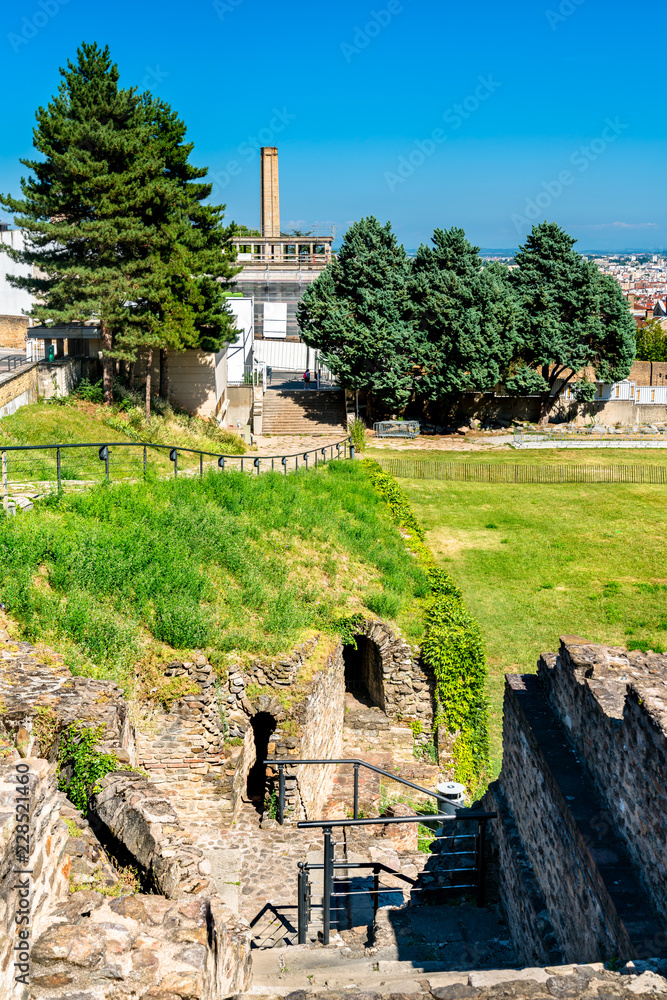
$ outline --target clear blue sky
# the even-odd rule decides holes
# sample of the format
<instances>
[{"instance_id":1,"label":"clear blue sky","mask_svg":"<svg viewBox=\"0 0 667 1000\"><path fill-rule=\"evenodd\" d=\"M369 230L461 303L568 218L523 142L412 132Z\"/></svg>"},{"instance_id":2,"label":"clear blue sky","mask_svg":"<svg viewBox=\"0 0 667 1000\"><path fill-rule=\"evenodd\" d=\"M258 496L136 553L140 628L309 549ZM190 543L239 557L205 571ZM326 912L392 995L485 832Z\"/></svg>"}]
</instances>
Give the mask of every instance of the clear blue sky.
<instances>
[{"instance_id":1,"label":"clear blue sky","mask_svg":"<svg viewBox=\"0 0 667 1000\"><path fill-rule=\"evenodd\" d=\"M667 4L654 0L633 7L616 0L479 0L470 4L443 0L338 0L321 4L308 0L188 0L119 0L97 4L84 0L7 0L0 13L3 78L3 140L0 151L0 190L18 193L19 157L30 155L34 110L57 90L59 68L83 40L109 44L124 84L147 88L169 101L185 120L196 147L193 160L218 176L217 199L226 203L228 217L252 226L259 223L259 160L254 144L279 146L282 225L333 221L339 230L366 213L391 222L408 248L428 239L434 227L459 225L482 247L513 247L523 238L530 216L555 220L579 239L579 248L667 248L667 212L665 203L664 72L659 54L667 25Z\"/></svg>"}]
</instances>

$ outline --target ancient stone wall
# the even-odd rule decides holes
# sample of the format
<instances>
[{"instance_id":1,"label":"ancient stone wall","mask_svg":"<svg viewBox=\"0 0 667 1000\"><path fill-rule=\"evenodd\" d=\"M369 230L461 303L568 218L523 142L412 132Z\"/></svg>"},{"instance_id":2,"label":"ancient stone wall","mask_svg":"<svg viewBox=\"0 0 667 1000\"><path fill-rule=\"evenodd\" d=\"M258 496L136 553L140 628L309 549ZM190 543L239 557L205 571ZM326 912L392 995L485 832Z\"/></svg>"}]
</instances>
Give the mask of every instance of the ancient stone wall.
<instances>
[{"instance_id":1,"label":"ancient stone wall","mask_svg":"<svg viewBox=\"0 0 667 1000\"><path fill-rule=\"evenodd\" d=\"M30 754L56 759L60 734L65 727L76 720L81 720L88 726L104 726L100 748L106 751L113 751L122 763L135 764L135 739L128 708L119 686L113 682L74 676L56 654L39 650L27 643L11 641L7 633L0 628L0 736L11 736L12 742L21 744L21 752L26 756Z\"/></svg>"},{"instance_id":2,"label":"ancient stone wall","mask_svg":"<svg viewBox=\"0 0 667 1000\"><path fill-rule=\"evenodd\" d=\"M30 1000L57 1000L78 997L88 1000L116 1000L120 997L195 998L218 1000L246 992L251 986L250 934L247 925L216 898L174 901L147 894L108 900L93 890L74 893L56 910L54 923L44 932L34 945Z\"/></svg>"},{"instance_id":3,"label":"ancient stone wall","mask_svg":"<svg viewBox=\"0 0 667 1000\"><path fill-rule=\"evenodd\" d=\"M575 638L563 637L559 655L549 654L541 658L538 671L549 704L565 726L572 744L585 763L606 812L603 821L618 830L646 886L657 911L667 918L667 852L664 845L667 822L667 656L598 646Z\"/></svg>"},{"instance_id":4,"label":"ancient stone wall","mask_svg":"<svg viewBox=\"0 0 667 1000\"><path fill-rule=\"evenodd\" d=\"M515 820L510 811L499 782L494 782L483 799L482 808L486 811L498 813L498 818L489 828L486 893L491 903L501 899L517 957L524 966L558 965L563 959L553 928L544 896L518 832Z\"/></svg>"},{"instance_id":5,"label":"ancient stone wall","mask_svg":"<svg viewBox=\"0 0 667 1000\"><path fill-rule=\"evenodd\" d=\"M368 621L358 634L369 640L361 652L366 661L366 668L373 690L369 690L372 699L391 717L398 716L422 720L428 726L432 724L435 683L434 677L408 643L394 633L383 621Z\"/></svg>"},{"instance_id":6,"label":"ancient stone wall","mask_svg":"<svg viewBox=\"0 0 667 1000\"><path fill-rule=\"evenodd\" d=\"M531 693L530 684L535 678L509 675L506 684L503 734L504 756L500 782L519 834L542 891L559 946L566 961L597 961L620 955L626 958L636 957L629 935L610 899L582 833L544 755L539 739L521 704L522 692ZM506 912L511 913L512 904L505 903Z\"/></svg>"},{"instance_id":7,"label":"ancient stone wall","mask_svg":"<svg viewBox=\"0 0 667 1000\"><path fill-rule=\"evenodd\" d=\"M45 930L55 907L67 896L70 861L65 852L68 832L59 815L65 797L58 791L54 771L45 760L20 758L15 752L13 758L0 762L0 996L20 999L28 993L13 981L17 973L15 948L26 940L19 937L19 931L29 927L32 942ZM17 819L17 789L23 789L22 775L28 775L30 813L21 812ZM28 856L18 856L17 849L29 844ZM30 922L17 925L16 918L26 914ZM18 869L30 870L31 875L16 875ZM28 828L28 841L24 827Z\"/></svg>"}]
</instances>

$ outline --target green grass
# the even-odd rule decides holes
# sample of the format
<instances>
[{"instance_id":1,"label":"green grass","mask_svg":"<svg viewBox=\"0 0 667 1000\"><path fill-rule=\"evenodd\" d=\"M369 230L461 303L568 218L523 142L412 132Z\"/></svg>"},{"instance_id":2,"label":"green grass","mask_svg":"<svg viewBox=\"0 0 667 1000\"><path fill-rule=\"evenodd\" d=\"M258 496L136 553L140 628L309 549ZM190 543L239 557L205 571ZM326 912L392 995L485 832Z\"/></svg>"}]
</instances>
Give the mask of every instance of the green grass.
<instances>
[{"instance_id":1,"label":"green grass","mask_svg":"<svg viewBox=\"0 0 667 1000\"><path fill-rule=\"evenodd\" d=\"M503 680L504 672L533 672L541 652L557 650L561 634L578 635L596 642L662 651L667 650L667 506L664 486L628 484L562 485L517 485L421 481L399 480L427 531L426 539L436 558L461 586L466 606L480 623L488 655L494 773L499 770Z\"/></svg>"},{"instance_id":2,"label":"green grass","mask_svg":"<svg viewBox=\"0 0 667 1000\"><path fill-rule=\"evenodd\" d=\"M139 397L126 395L110 408L73 397L61 402L42 402L25 406L0 420L0 445L44 445L92 442L146 442L172 445L218 453L239 454L246 449L238 435L217 427L215 422L172 411L170 406L155 401L161 412L153 412L150 423L145 422L143 409L136 404ZM54 480L56 467L55 452L8 452L8 476L11 481ZM64 449L61 454L61 471L63 479L82 480L102 480L106 471L95 449ZM112 478L143 476L143 448L110 448L110 469ZM174 471L166 450L148 448L148 466L160 475ZM179 453L179 470L198 469L199 457Z\"/></svg>"},{"instance_id":3,"label":"green grass","mask_svg":"<svg viewBox=\"0 0 667 1000\"><path fill-rule=\"evenodd\" d=\"M407 461L414 460L437 462L450 462L460 464L490 464L495 463L515 465L561 465L566 464L608 466L613 465L633 465L654 464L667 466L667 449L606 449L602 448L586 449L564 449L558 448L526 450L517 450L505 445L502 449L471 451L430 449L408 450L401 451L388 449L366 449L363 457L372 458L381 463L383 458L394 458Z\"/></svg>"},{"instance_id":4,"label":"green grass","mask_svg":"<svg viewBox=\"0 0 667 1000\"><path fill-rule=\"evenodd\" d=\"M419 599L427 593L427 579L359 463L333 462L322 469L285 476L276 473L254 478L236 472L208 473L203 479L151 480L145 483L93 487L79 494L51 495L31 514L0 518L0 598L27 638L56 644L76 672L114 678L127 688L148 692L160 676L156 665L174 650L206 649L222 672L227 664L257 654L273 655L292 649L301 638L316 631L340 631L339 620L378 606L415 644L422 638Z\"/></svg>"}]
</instances>

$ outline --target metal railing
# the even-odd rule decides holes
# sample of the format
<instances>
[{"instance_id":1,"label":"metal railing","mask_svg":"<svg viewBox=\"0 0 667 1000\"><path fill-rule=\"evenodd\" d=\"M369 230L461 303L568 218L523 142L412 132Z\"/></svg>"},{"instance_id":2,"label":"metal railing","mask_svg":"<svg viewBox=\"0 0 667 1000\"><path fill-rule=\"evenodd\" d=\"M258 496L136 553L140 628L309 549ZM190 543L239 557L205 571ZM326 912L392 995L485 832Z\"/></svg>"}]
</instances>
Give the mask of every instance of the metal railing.
<instances>
[{"instance_id":1,"label":"metal railing","mask_svg":"<svg viewBox=\"0 0 667 1000\"><path fill-rule=\"evenodd\" d=\"M485 846L486 822L496 817L497 813L455 810L455 816L450 813L364 819L306 821L297 822L297 828L308 829L319 828L323 830L323 864L299 863L297 892L298 896L298 944L305 944L312 910L311 891L309 871L323 870L322 919L322 944L329 945L334 899L371 894L374 912L377 912L379 893L390 891L389 887L379 885L379 872L383 871L411 886L411 896L415 893L475 892L478 906L484 906ZM420 886L419 879L412 879L404 874L381 863L336 861L334 855L336 843L332 838L333 829L353 827L421 823L425 821L443 823L443 832L433 838L442 842L473 839L474 846L469 849L448 852L445 857L454 858L462 856L475 859L467 864L440 869L440 875L461 874L470 881L448 885ZM335 870L373 868L373 885L371 889L336 891ZM477 822L477 833L446 835L444 823Z\"/></svg>"},{"instance_id":2,"label":"metal railing","mask_svg":"<svg viewBox=\"0 0 667 1000\"><path fill-rule=\"evenodd\" d=\"M33 364L38 359L27 358L25 354L18 354L16 355L7 355L0 358L0 377L4 374L12 372L24 366Z\"/></svg>"},{"instance_id":3,"label":"metal railing","mask_svg":"<svg viewBox=\"0 0 667 1000\"><path fill-rule=\"evenodd\" d=\"M228 455L177 446L142 442L107 442L20 446L0 445L2 461L3 503L7 510L9 497L10 465L9 456L44 454L46 458L30 464L29 474L17 482L38 481L49 487L52 480L59 492L63 487L63 480L70 484L95 482L96 476L82 477L81 467L73 464L68 457L79 452L91 455L94 464L83 471L95 472L103 462L103 477L108 483L112 478L112 471L116 472L115 481L144 479L148 472L148 457L158 453L151 471L176 476L180 474L203 476L204 472L214 470L256 473L274 471L286 473L317 466L333 460L354 458L355 450L348 437L340 441L297 453L269 456ZM137 459L122 465L119 457L123 449L140 450ZM12 473L19 468L15 462ZM179 467L179 455L183 461ZM68 472L77 474L68 477Z\"/></svg>"},{"instance_id":4,"label":"metal railing","mask_svg":"<svg viewBox=\"0 0 667 1000\"><path fill-rule=\"evenodd\" d=\"M514 427L512 446L517 449L558 447L567 448L667 448L667 428L661 430L654 427L635 427L630 425L616 428L599 425L585 427L569 428L565 425L550 425L539 429Z\"/></svg>"},{"instance_id":5,"label":"metal railing","mask_svg":"<svg viewBox=\"0 0 667 1000\"><path fill-rule=\"evenodd\" d=\"M469 882L454 885L449 888L456 891L476 890L478 905L483 905L484 882L485 825L487 820L496 817L496 813L458 808L439 792L424 787L359 758L331 759L287 759L268 758L263 765L278 768L278 787L277 820L282 825L285 819L286 777L285 768L304 765L352 765L354 769L353 800L353 819L300 821L296 824L299 829L323 829L323 864L300 863L298 889L298 923L299 943L305 943L311 908L310 871L324 870L324 883L322 907L323 931L323 944L329 944L333 898L372 894L375 910L379 893L384 890L379 886L379 871L384 871L411 884L413 892L445 891L442 886L432 888L422 887L402 873L376 863L351 863L335 860L332 833L334 828L411 823L443 823L443 832L434 838L444 842L458 840L462 837L474 837L474 849L450 853L451 857L474 854L474 865L441 870L442 874L448 872L474 873ZM430 813L412 816L394 817L359 818L359 771L362 767L436 800L438 809L436 814ZM360 868L375 868L373 888L341 893L335 891L334 874L336 870ZM444 823L476 822L478 826L477 833L450 836L444 833Z\"/></svg>"},{"instance_id":6,"label":"metal railing","mask_svg":"<svg viewBox=\"0 0 667 1000\"><path fill-rule=\"evenodd\" d=\"M414 439L420 434L420 423L416 420L388 420L374 423L373 428L376 438L390 438L394 437Z\"/></svg>"}]
</instances>

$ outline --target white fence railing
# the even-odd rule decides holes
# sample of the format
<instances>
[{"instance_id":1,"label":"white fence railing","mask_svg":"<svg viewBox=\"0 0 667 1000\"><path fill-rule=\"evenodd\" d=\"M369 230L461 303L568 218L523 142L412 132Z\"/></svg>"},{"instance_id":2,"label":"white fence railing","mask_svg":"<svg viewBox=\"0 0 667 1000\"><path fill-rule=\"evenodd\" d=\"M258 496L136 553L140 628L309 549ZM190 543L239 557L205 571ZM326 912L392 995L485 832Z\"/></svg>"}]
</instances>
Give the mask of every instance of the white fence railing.
<instances>
[{"instance_id":1,"label":"white fence railing","mask_svg":"<svg viewBox=\"0 0 667 1000\"><path fill-rule=\"evenodd\" d=\"M638 386L635 382L623 381L618 383L608 384L597 383L596 401L624 400L642 404L667 405L667 386ZM567 400L575 400L575 394L571 385L567 385L562 393L562 399Z\"/></svg>"}]
</instances>

